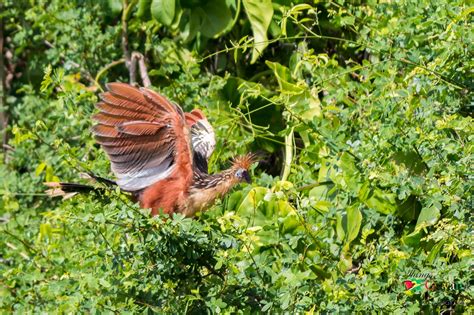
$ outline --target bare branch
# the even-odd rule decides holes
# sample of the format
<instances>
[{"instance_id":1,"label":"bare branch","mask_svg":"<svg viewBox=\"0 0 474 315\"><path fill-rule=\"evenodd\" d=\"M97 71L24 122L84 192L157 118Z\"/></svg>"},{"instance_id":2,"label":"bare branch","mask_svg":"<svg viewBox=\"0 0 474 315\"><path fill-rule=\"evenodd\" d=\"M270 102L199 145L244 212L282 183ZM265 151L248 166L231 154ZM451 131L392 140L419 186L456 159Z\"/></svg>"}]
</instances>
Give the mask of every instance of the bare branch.
<instances>
[{"instance_id":1,"label":"bare branch","mask_svg":"<svg viewBox=\"0 0 474 315\"><path fill-rule=\"evenodd\" d=\"M137 65L136 55L135 57L133 53L129 62L129 66L130 82L131 85L138 85L136 78L136 63Z\"/></svg>"},{"instance_id":2,"label":"bare branch","mask_svg":"<svg viewBox=\"0 0 474 315\"><path fill-rule=\"evenodd\" d=\"M148 75L147 68L145 62L145 60L144 55L138 52L133 52L132 56L133 62L131 63L135 64L135 62L137 62L139 67L140 75L142 82L143 86L146 87L150 87L151 85L151 81Z\"/></svg>"}]
</instances>

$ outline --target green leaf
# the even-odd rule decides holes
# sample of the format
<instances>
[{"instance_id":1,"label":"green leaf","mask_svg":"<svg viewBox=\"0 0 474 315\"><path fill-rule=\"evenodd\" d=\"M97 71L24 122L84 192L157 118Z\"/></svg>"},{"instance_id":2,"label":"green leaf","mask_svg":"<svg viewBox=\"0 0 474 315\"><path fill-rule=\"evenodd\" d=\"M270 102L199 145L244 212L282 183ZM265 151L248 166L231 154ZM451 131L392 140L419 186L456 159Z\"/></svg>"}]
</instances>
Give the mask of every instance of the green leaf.
<instances>
[{"instance_id":1,"label":"green leaf","mask_svg":"<svg viewBox=\"0 0 474 315\"><path fill-rule=\"evenodd\" d=\"M355 17L351 16L346 16L341 18L341 25L345 26L346 25L354 25L355 19Z\"/></svg>"},{"instance_id":2,"label":"green leaf","mask_svg":"<svg viewBox=\"0 0 474 315\"><path fill-rule=\"evenodd\" d=\"M422 209L418 218L416 226L422 225L429 226L435 224L438 220L440 216L440 211L437 207L433 206L429 207L422 208Z\"/></svg>"},{"instance_id":3,"label":"green leaf","mask_svg":"<svg viewBox=\"0 0 474 315\"><path fill-rule=\"evenodd\" d=\"M151 16L151 6L152 0L139 0L137 13L137 17L143 20L149 20Z\"/></svg>"},{"instance_id":4,"label":"green leaf","mask_svg":"<svg viewBox=\"0 0 474 315\"><path fill-rule=\"evenodd\" d=\"M108 0L107 3L112 15L116 16L117 15L122 11L123 7L123 5L122 0Z\"/></svg>"},{"instance_id":5,"label":"green leaf","mask_svg":"<svg viewBox=\"0 0 474 315\"><path fill-rule=\"evenodd\" d=\"M346 238L346 244L350 243L356 238L359 233L362 221L362 214L361 212L356 205L347 208L347 217Z\"/></svg>"},{"instance_id":6,"label":"green leaf","mask_svg":"<svg viewBox=\"0 0 474 315\"><path fill-rule=\"evenodd\" d=\"M397 207L397 211L396 212L398 216L408 221L412 221L418 217L422 207L420 203L415 196L410 196L402 202L399 202Z\"/></svg>"},{"instance_id":7,"label":"green leaf","mask_svg":"<svg viewBox=\"0 0 474 315\"><path fill-rule=\"evenodd\" d=\"M264 205L260 206L260 204L269 190L263 187L253 187L248 193L242 200L236 211L236 213L246 218L250 221L252 225L256 226L260 226L265 225L269 218L273 217L273 209L268 205Z\"/></svg>"},{"instance_id":8,"label":"green leaf","mask_svg":"<svg viewBox=\"0 0 474 315\"><path fill-rule=\"evenodd\" d=\"M104 278L100 279L99 278L99 282L102 286L106 288L110 288L111 286L110 282L109 282Z\"/></svg>"},{"instance_id":9,"label":"green leaf","mask_svg":"<svg viewBox=\"0 0 474 315\"><path fill-rule=\"evenodd\" d=\"M419 175L423 173L422 172L426 171L426 168L419 156L416 152L410 150L408 151L398 151L394 153L392 157L397 164L401 166L405 167L413 174Z\"/></svg>"},{"instance_id":10,"label":"green leaf","mask_svg":"<svg viewBox=\"0 0 474 315\"><path fill-rule=\"evenodd\" d=\"M35 175L38 176L41 174L46 167L48 165L44 162L41 162L37 167L35 171Z\"/></svg>"},{"instance_id":11,"label":"green leaf","mask_svg":"<svg viewBox=\"0 0 474 315\"><path fill-rule=\"evenodd\" d=\"M330 179L331 169L331 165L328 159L322 159L320 163L321 165L318 174L318 182L322 182L326 181Z\"/></svg>"},{"instance_id":12,"label":"green leaf","mask_svg":"<svg viewBox=\"0 0 474 315\"><path fill-rule=\"evenodd\" d=\"M321 117L321 108L319 99L311 94L309 90L305 87L301 87L297 85L292 85L292 90L296 92L296 91L300 90L300 93L295 95L291 95L288 101L288 106L300 117L307 122L311 121L315 117ZM288 84L287 87L291 85Z\"/></svg>"},{"instance_id":13,"label":"green leaf","mask_svg":"<svg viewBox=\"0 0 474 315\"><path fill-rule=\"evenodd\" d=\"M339 241L343 241L346 235L344 225L343 218L339 213L337 214L336 215L336 231L337 237Z\"/></svg>"},{"instance_id":14,"label":"green leaf","mask_svg":"<svg viewBox=\"0 0 474 315\"><path fill-rule=\"evenodd\" d=\"M309 197L311 198L311 205L316 209L323 212L328 212L330 207L332 207L332 204L330 200L329 192L332 187L332 185L321 185L311 189L309 193Z\"/></svg>"},{"instance_id":15,"label":"green leaf","mask_svg":"<svg viewBox=\"0 0 474 315\"><path fill-rule=\"evenodd\" d=\"M266 311L270 310L273 305L273 304L274 303L271 302L267 303L267 304L263 306L262 311L262 312L266 312Z\"/></svg>"},{"instance_id":16,"label":"green leaf","mask_svg":"<svg viewBox=\"0 0 474 315\"><path fill-rule=\"evenodd\" d=\"M217 0L209 0L211 1L206 1L206 5L202 7L202 22L201 26L200 31L203 35L210 38L214 38L227 31L232 24L232 17L230 9L226 5L225 1Z\"/></svg>"},{"instance_id":17,"label":"green leaf","mask_svg":"<svg viewBox=\"0 0 474 315\"><path fill-rule=\"evenodd\" d=\"M256 61L268 44L267 31L273 16L273 6L271 0L242 0L248 17L250 21L253 34L254 38L254 42L252 55L251 64L255 63Z\"/></svg>"},{"instance_id":18,"label":"green leaf","mask_svg":"<svg viewBox=\"0 0 474 315\"><path fill-rule=\"evenodd\" d=\"M235 191L237 192L232 193L228 199L227 204L227 209L230 211L234 211L241 202L242 196L242 191Z\"/></svg>"},{"instance_id":19,"label":"green leaf","mask_svg":"<svg viewBox=\"0 0 474 315\"><path fill-rule=\"evenodd\" d=\"M184 11L182 21L184 21L181 27L181 36L185 43L192 41L200 30L202 25L202 22L204 17L204 13L201 8L197 8L192 10L186 9Z\"/></svg>"},{"instance_id":20,"label":"green leaf","mask_svg":"<svg viewBox=\"0 0 474 315\"><path fill-rule=\"evenodd\" d=\"M340 166L343 171L343 175L344 181L347 186L347 189L357 194L361 186L359 182L359 173L357 168L355 164L355 160L353 156L346 152L341 155L340 162Z\"/></svg>"},{"instance_id":21,"label":"green leaf","mask_svg":"<svg viewBox=\"0 0 474 315\"><path fill-rule=\"evenodd\" d=\"M50 224L48 223L43 223L45 224L40 224L40 226L38 238L39 241L47 239L51 240L52 236L52 228Z\"/></svg>"},{"instance_id":22,"label":"green leaf","mask_svg":"<svg viewBox=\"0 0 474 315\"><path fill-rule=\"evenodd\" d=\"M426 260L427 260L428 263L433 263L434 259L437 257L440 251L446 242L446 240L442 240L431 248L431 250Z\"/></svg>"},{"instance_id":23,"label":"green leaf","mask_svg":"<svg viewBox=\"0 0 474 315\"><path fill-rule=\"evenodd\" d=\"M303 231L304 229L303 224L299 218L296 212L287 201L283 200L278 200L276 203L277 212L279 217L283 219L280 220L280 234L294 234L298 231Z\"/></svg>"},{"instance_id":24,"label":"green leaf","mask_svg":"<svg viewBox=\"0 0 474 315\"><path fill-rule=\"evenodd\" d=\"M368 199L361 198L362 201L370 208L374 209L379 212L385 214L391 214L395 212L397 208L395 201L395 195L391 193L387 193L377 188L373 188L368 195ZM364 185L363 187L368 187ZM363 194L366 195L366 193Z\"/></svg>"},{"instance_id":25,"label":"green leaf","mask_svg":"<svg viewBox=\"0 0 474 315\"><path fill-rule=\"evenodd\" d=\"M419 247L422 236L422 232L418 229L414 229L416 230L407 235L406 235L402 238L402 242L407 245L412 247L417 248Z\"/></svg>"},{"instance_id":26,"label":"green leaf","mask_svg":"<svg viewBox=\"0 0 474 315\"><path fill-rule=\"evenodd\" d=\"M303 92L304 88L294 84L294 81L291 76L291 71L286 67L276 62L265 61L266 65L272 70L276 78L279 85L280 90L282 93L295 94L299 94Z\"/></svg>"},{"instance_id":27,"label":"green leaf","mask_svg":"<svg viewBox=\"0 0 474 315\"><path fill-rule=\"evenodd\" d=\"M53 81L51 77L52 71L52 67L50 63L44 70L44 74L43 79L41 83L40 92L45 93L50 87L51 84L52 86Z\"/></svg>"},{"instance_id":28,"label":"green leaf","mask_svg":"<svg viewBox=\"0 0 474 315\"><path fill-rule=\"evenodd\" d=\"M176 4L175 0L152 0L151 7L151 13L154 19L166 26L170 26L174 19L175 14Z\"/></svg>"},{"instance_id":29,"label":"green leaf","mask_svg":"<svg viewBox=\"0 0 474 315\"><path fill-rule=\"evenodd\" d=\"M352 266L352 257L348 253L343 251L341 254L340 260L337 265L338 268L341 273L344 273L348 271Z\"/></svg>"}]
</instances>

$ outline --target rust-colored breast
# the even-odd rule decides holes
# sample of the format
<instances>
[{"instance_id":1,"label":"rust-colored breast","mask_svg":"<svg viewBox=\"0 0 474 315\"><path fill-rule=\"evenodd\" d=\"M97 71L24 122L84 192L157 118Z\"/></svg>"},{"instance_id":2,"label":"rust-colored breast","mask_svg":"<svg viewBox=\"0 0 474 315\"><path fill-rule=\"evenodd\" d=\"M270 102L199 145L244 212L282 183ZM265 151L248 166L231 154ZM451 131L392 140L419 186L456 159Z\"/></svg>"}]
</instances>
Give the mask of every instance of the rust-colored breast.
<instances>
[{"instance_id":1,"label":"rust-colored breast","mask_svg":"<svg viewBox=\"0 0 474 315\"><path fill-rule=\"evenodd\" d=\"M189 190L193 179L191 155L189 130L186 125L181 128L176 130L176 135L181 140L176 142L177 148L175 158L176 167L170 176L153 184L145 189L140 195L139 199L141 208L152 208L152 215L157 215L161 209L165 214L180 213L187 213Z\"/></svg>"}]
</instances>

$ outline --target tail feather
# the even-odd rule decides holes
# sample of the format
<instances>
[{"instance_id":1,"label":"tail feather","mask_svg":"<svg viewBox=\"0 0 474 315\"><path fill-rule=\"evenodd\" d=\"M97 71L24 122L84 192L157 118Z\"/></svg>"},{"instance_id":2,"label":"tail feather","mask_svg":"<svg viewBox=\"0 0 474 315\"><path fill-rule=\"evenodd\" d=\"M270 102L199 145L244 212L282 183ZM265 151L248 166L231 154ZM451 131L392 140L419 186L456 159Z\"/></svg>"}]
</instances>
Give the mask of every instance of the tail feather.
<instances>
[{"instance_id":1,"label":"tail feather","mask_svg":"<svg viewBox=\"0 0 474 315\"><path fill-rule=\"evenodd\" d=\"M94 182L100 183L110 187L113 186L117 186L117 184L115 181L104 178L96 175L90 172L86 172L88 173L82 173L81 172L80 177L91 181Z\"/></svg>"},{"instance_id":2,"label":"tail feather","mask_svg":"<svg viewBox=\"0 0 474 315\"><path fill-rule=\"evenodd\" d=\"M70 198L79 193L88 193L92 191L100 192L104 189L94 187L89 185L79 184L75 183L53 182L46 182L43 184L51 188L45 191L46 194L52 197L56 197L60 196L64 199Z\"/></svg>"},{"instance_id":3,"label":"tail feather","mask_svg":"<svg viewBox=\"0 0 474 315\"><path fill-rule=\"evenodd\" d=\"M43 184L51 188L44 192L49 196L54 197L60 196L64 198L62 199L67 199L79 193L88 193L93 192L104 193L108 189L113 189L117 184L116 182L96 175L90 172L85 173L81 173L80 177L88 180L94 183L103 184L101 185L105 187L97 187L90 185L80 184L76 183L56 182L46 182Z\"/></svg>"}]
</instances>

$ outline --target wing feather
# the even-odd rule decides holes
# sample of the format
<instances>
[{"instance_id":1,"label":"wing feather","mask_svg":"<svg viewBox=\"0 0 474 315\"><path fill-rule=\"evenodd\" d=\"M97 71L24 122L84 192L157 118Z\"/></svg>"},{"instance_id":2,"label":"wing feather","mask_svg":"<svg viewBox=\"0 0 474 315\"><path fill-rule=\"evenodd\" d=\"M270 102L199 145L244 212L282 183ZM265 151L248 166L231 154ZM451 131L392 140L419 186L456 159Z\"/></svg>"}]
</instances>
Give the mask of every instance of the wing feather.
<instances>
[{"instance_id":1,"label":"wing feather","mask_svg":"<svg viewBox=\"0 0 474 315\"><path fill-rule=\"evenodd\" d=\"M147 135L154 135L161 131L164 128L171 128L171 124L165 124L156 122L138 121L128 121L130 122L125 122L117 125L117 130L122 133L129 135L134 135L138 136Z\"/></svg>"},{"instance_id":2,"label":"wing feather","mask_svg":"<svg viewBox=\"0 0 474 315\"><path fill-rule=\"evenodd\" d=\"M139 113L151 113L155 111L152 105L148 105L144 104L146 101L143 96L142 99L137 102L121 96L117 94L112 94L107 92L99 95L99 96L103 103L108 104L115 107L122 108L135 111ZM134 101L134 107L130 109L129 104Z\"/></svg>"},{"instance_id":3,"label":"wing feather","mask_svg":"<svg viewBox=\"0 0 474 315\"><path fill-rule=\"evenodd\" d=\"M93 114L92 119L99 122L104 125L113 126L126 122L128 118L123 116L115 115L109 113L105 114L101 112L102 113Z\"/></svg>"},{"instance_id":4,"label":"wing feather","mask_svg":"<svg viewBox=\"0 0 474 315\"><path fill-rule=\"evenodd\" d=\"M111 167L117 178L118 185L123 189L129 191L136 191L145 188L162 179L166 178L176 171L187 173L179 175L185 177L192 173L191 151L189 145L190 131L187 127L181 108L157 93L148 89L139 89L124 83L111 83L107 85L108 91L100 95L101 101L96 106L100 112L92 117L98 122L92 129L97 141L108 155L111 162Z\"/></svg>"},{"instance_id":5,"label":"wing feather","mask_svg":"<svg viewBox=\"0 0 474 315\"><path fill-rule=\"evenodd\" d=\"M192 142L193 152L198 154L205 158L206 161L208 161L214 150L216 144L214 131L212 127L203 113L199 109L195 109L189 113L185 113L185 119L187 123L191 130L191 138Z\"/></svg>"},{"instance_id":6,"label":"wing feather","mask_svg":"<svg viewBox=\"0 0 474 315\"><path fill-rule=\"evenodd\" d=\"M151 120L155 119L154 114L149 114L145 112L141 112L138 110L133 109L124 107L114 106L114 105L102 102L99 102L96 106L97 110L98 108L102 114L106 115L110 115L124 117L128 119L132 118L136 119Z\"/></svg>"}]
</instances>

